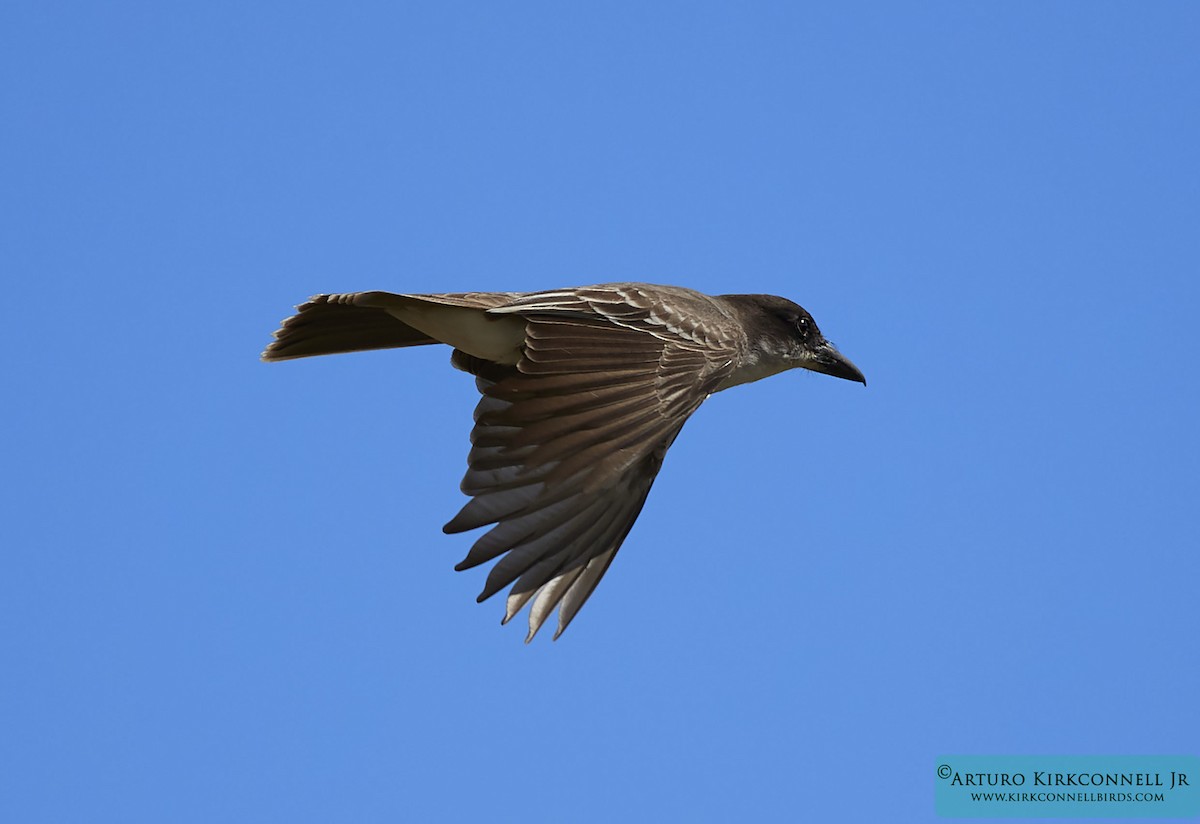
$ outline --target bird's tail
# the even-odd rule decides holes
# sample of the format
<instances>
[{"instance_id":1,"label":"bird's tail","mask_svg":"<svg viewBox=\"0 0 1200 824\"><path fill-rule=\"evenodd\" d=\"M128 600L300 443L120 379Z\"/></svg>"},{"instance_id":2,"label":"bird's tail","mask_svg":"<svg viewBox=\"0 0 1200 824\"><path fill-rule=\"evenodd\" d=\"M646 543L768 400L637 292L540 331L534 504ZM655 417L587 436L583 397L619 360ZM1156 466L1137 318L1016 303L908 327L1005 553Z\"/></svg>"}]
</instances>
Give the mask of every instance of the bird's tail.
<instances>
[{"instance_id":1,"label":"bird's tail","mask_svg":"<svg viewBox=\"0 0 1200 824\"><path fill-rule=\"evenodd\" d=\"M403 322L376 303L380 293L362 292L347 294L317 295L298 307L297 313L283 322L279 330L274 333L275 339L261 355L263 361L273 361L346 352L434 344L438 341Z\"/></svg>"}]
</instances>

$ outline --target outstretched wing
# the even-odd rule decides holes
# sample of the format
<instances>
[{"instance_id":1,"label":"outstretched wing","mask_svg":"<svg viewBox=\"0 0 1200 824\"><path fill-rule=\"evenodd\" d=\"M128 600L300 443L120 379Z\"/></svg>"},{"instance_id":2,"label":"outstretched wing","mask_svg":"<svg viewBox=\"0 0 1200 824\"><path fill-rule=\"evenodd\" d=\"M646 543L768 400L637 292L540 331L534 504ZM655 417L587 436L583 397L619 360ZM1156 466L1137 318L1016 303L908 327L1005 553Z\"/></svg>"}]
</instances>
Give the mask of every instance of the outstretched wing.
<instances>
[{"instance_id":1,"label":"outstretched wing","mask_svg":"<svg viewBox=\"0 0 1200 824\"><path fill-rule=\"evenodd\" d=\"M580 304L572 293L569 305L528 307L524 355L516 367L495 364L455 351L453 364L475 375L482 397L476 409L469 464L461 489L473 498L444 529L449 534L494 524L456 568L466 569L505 555L490 571L480 602L512 583L504 623L531 601L528 642L555 608L559 607L558 637L591 595L639 514L667 450L689 416L732 370L734 340L722 345L681 335L647 310L627 314L621 324L594 305Z\"/></svg>"}]
</instances>

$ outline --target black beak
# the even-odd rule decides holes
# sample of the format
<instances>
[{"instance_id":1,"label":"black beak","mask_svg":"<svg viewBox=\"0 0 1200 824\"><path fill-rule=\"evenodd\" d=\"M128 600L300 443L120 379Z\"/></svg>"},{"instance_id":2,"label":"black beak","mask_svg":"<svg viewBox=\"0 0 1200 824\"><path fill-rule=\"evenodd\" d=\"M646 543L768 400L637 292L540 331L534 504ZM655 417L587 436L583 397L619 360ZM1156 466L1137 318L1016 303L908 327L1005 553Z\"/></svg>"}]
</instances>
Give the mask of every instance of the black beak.
<instances>
[{"instance_id":1,"label":"black beak","mask_svg":"<svg viewBox=\"0 0 1200 824\"><path fill-rule=\"evenodd\" d=\"M827 342L823 342L814 349L810 360L802 364L805 368L839 378L859 382L866 386L866 381L864 375L850 360L837 351L833 345Z\"/></svg>"}]
</instances>

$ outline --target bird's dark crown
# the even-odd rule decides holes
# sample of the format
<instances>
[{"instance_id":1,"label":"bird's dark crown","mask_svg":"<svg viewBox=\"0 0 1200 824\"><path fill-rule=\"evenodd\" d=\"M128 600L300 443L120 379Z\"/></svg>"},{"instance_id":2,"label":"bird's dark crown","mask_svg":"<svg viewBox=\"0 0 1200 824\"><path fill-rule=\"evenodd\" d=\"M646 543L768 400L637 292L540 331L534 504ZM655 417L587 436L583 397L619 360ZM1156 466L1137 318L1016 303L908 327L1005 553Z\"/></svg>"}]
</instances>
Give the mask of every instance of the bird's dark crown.
<instances>
[{"instance_id":1,"label":"bird's dark crown","mask_svg":"<svg viewBox=\"0 0 1200 824\"><path fill-rule=\"evenodd\" d=\"M814 347L824 339L812 316L802 307L788 299L773 295L761 294L725 295L720 296L740 308L744 314L743 321L746 325L747 331L759 335L790 338L805 347Z\"/></svg>"}]
</instances>

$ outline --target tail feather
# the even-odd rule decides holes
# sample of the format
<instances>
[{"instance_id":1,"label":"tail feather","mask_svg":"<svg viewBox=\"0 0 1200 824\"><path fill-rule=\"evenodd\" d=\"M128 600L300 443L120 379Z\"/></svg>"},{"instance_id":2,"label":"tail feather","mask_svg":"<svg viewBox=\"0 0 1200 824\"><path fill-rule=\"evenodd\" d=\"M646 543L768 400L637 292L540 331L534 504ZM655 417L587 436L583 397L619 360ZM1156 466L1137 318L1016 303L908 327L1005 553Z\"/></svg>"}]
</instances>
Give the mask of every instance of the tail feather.
<instances>
[{"instance_id":1,"label":"tail feather","mask_svg":"<svg viewBox=\"0 0 1200 824\"><path fill-rule=\"evenodd\" d=\"M275 339L262 354L262 361L273 361L346 352L434 344L438 341L406 324L381 307L367 305L378 293L318 295L298 307L298 312L283 322L280 329L274 333Z\"/></svg>"}]
</instances>

